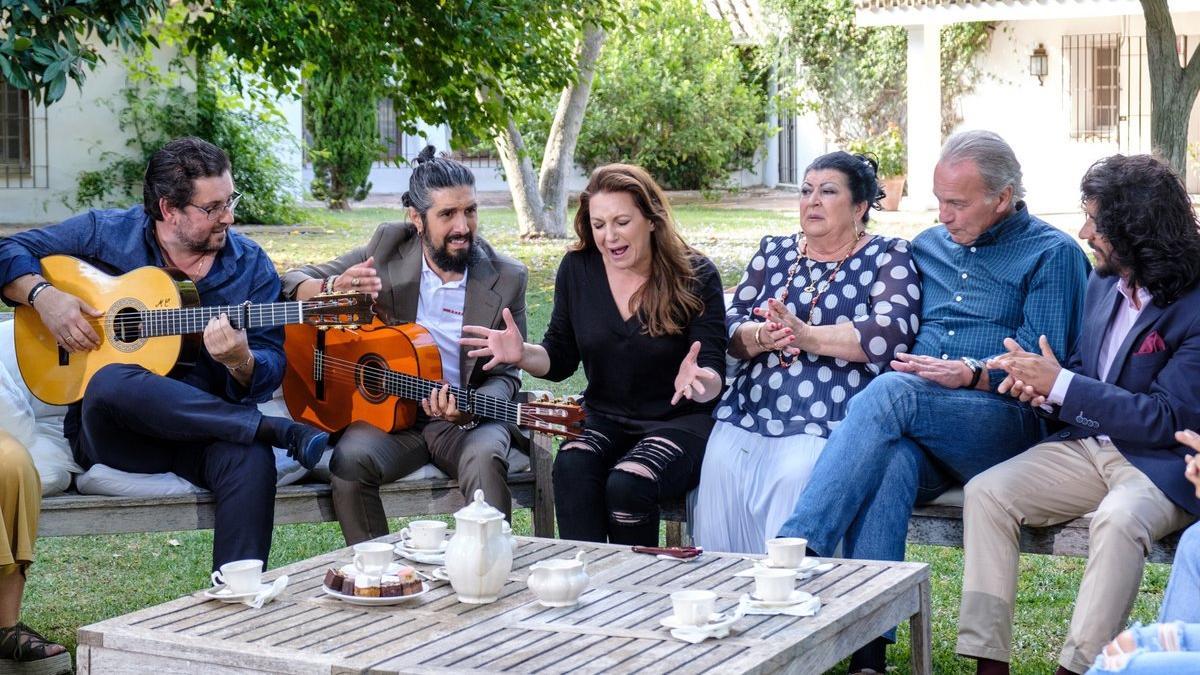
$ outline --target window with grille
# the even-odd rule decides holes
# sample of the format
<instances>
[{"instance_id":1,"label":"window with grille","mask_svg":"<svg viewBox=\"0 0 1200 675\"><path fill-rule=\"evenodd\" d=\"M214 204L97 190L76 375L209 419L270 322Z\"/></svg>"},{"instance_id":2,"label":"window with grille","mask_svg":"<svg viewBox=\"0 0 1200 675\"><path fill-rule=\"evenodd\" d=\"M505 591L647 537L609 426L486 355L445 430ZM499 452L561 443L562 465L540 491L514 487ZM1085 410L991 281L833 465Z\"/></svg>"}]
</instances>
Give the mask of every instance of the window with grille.
<instances>
[{"instance_id":1,"label":"window with grille","mask_svg":"<svg viewBox=\"0 0 1200 675\"><path fill-rule=\"evenodd\" d=\"M1117 140L1121 112L1120 108L1122 84L1121 44L1122 36L1118 34L1063 35L1063 60L1067 75L1064 79L1070 104L1072 138L1085 140L1108 141Z\"/></svg>"},{"instance_id":2,"label":"window with grille","mask_svg":"<svg viewBox=\"0 0 1200 675\"><path fill-rule=\"evenodd\" d=\"M12 86L0 78L0 171L7 175L28 175L32 170L31 149L32 110L28 92Z\"/></svg>"}]
</instances>

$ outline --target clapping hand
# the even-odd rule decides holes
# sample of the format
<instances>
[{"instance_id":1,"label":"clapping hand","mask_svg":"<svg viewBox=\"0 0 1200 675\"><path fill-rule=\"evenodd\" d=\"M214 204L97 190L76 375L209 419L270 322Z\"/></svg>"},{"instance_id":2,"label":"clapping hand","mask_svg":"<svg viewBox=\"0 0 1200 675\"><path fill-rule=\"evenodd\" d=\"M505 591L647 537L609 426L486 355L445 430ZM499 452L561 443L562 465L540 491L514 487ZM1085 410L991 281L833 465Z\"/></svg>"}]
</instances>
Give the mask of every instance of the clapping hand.
<instances>
[{"instance_id":1,"label":"clapping hand","mask_svg":"<svg viewBox=\"0 0 1200 675\"><path fill-rule=\"evenodd\" d=\"M1004 369L1008 374L997 390L1001 394L1007 393L1011 396L1034 406L1043 406L1062 368L1045 335L1039 337L1040 354L1025 351L1013 338L1007 338L1003 341L1007 352L990 360L987 364L989 368Z\"/></svg>"},{"instance_id":2,"label":"clapping hand","mask_svg":"<svg viewBox=\"0 0 1200 675\"><path fill-rule=\"evenodd\" d=\"M795 355L801 351L798 346L803 338L807 336L810 329L810 325L802 321L783 303L775 298L769 298L765 307L757 307L752 310L754 314L767 320L760 337L762 346L768 350L783 349L788 353Z\"/></svg>"},{"instance_id":3,"label":"clapping hand","mask_svg":"<svg viewBox=\"0 0 1200 675\"><path fill-rule=\"evenodd\" d=\"M524 352L524 339L509 309L503 307L502 314L505 325L503 330L492 329L484 326L464 325L462 331L464 335L470 334L477 337L464 337L459 340L462 345L474 348L467 352L469 357L490 357L490 360L482 367L486 371L499 364L519 364Z\"/></svg>"},{"instance_id":4,"label":"clapping hand","mask_svg":"<svg viewBox=\"0 0 1200 675\"><path fill-rule=\"evenodd\" d=\"M722 377L710 367L700 367L697 361L701 346L701 342L695 341L692 345L682 362L674 383L675 391L670 404L675 405L683 398L704 402L713 399L722 387Z\"/></svg>"},{"instance_id":5,"label":"clapping hand","mask_svg":"<svg viewBox=\"0 0 1200 675\"><path fill-rule=\"evenodd\" d=\"M382 289L382 283L374 264L373 256L366 260L350 267L344 272L336 277L332 286L333 290L339 292L356 292L369 293L374 300Z\"/></svg>"}]
</instances>

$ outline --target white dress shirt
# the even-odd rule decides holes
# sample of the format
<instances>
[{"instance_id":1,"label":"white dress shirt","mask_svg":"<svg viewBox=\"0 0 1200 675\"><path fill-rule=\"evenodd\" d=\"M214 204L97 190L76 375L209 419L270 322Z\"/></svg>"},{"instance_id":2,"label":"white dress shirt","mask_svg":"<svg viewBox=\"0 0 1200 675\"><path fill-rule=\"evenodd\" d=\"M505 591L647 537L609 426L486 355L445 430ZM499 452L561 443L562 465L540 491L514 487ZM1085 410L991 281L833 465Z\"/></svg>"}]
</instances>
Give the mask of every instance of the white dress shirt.
<instances>
[{"instance_id":1,"label":"white dress shirt","mask_svg":"<svg viewBox=\"0 0 1200 675\"><path fill-rule=\"evenodd\" d=\"M1112 367L1117 351L1132 329L1143 310L1153 299L1151 294L1144 288L1138 288L1136 292L1136 304L1124 277L1117 282L1116 288L1124 299L1121 303L1105 333L1098 358L1098 379L1104 381ZM1063 368L1058 375L1047 398L1047 404L1062 405L1075 373ZM1099 440L1106 442L1111 441L1107 435L1100 435Z\"/></svg>"},{"instance_id":2,"label":"white dress shirt","mask_svg":"<svg viewBox=\"0 0 1200 675\"><path fill-rule=\"evenodd\" d=\"M460 372L460 340L463 321L467 275L465 271L462 279L443 283L422 254L422 267L419 302L415 321L430 332L438 347L441 358L443 380L456 387L461 385Z\"/></svg>"}]
</instances>

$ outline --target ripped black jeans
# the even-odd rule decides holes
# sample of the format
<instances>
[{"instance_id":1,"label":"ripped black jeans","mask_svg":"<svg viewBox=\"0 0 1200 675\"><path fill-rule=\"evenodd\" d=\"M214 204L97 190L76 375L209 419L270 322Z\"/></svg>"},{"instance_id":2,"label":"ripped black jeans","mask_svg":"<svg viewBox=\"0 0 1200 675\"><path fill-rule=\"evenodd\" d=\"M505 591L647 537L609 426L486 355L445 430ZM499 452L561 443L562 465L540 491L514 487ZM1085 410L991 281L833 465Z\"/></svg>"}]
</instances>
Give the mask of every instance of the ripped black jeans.
<instances>
[{"instance_id":1,"label":"ripped black jeans","mask_svg":"<svg viewBox=\"0 0 1200 675\"><path fill-rule=\"evenodd\" d=\"M581 439L564 442L557 453L553 468L553 479L559 536L565 539L656 546L659 538L659 505L662 501L679 499L698 484L707 438L681 429L665 427L646 433L638 433L615 421L592 414L588 419L586 433Z\"/></svg>"}]
</instances>

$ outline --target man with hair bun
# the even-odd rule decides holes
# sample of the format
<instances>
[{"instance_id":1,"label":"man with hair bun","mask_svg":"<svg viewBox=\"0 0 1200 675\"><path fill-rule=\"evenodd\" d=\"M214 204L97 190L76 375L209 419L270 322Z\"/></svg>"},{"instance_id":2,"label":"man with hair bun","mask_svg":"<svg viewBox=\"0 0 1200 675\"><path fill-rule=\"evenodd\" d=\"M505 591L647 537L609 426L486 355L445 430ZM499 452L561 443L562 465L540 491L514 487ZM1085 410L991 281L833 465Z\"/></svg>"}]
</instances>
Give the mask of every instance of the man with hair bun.
<instances>
[{"instance_id":1,"label":"man with hair bun","mask_svg":"<svg viewBox=\"0 0 1200 675\"><path fill-rule=\"evenodd\" d=\"M1025 204L1020 165L1011 148L997 133L970 130L950 137L944 145L932 179L942 225L925 230L913 240L912 250L921 278L922 309L914 348L891 361L892 372L882 373L850 401L844 419L833 429L792 514L777 536L806 538L814 555L832 556L840 541L845 558L902 561L912 505L931 498L1028 448L1045 434L1044 422L1035 414L997 390L1005 373L985 368L985 359L1003 352L1006 337L1031 350L1044 335L1055 350L1066 354L1080 334L1082 299L1089 264L1079 246L1067 235L1030 214ZM851 672L883 672L888 635L866 646L851 658Z\"/></svg>"},{"instance_id":2,"label":"man with hair bun","mask_svg":"<svg viewBox=\"0 0 1200 675\"><path fill-rule=\"evenodd\" d=\"M502 308L508 308L524 334L526 321L525 298L528 271L519 261L499 253L478 235L478 213L474 177L468 166L449 158L436 156L431 144L418 155L402 202L408 209L408 222L381 223L368 243L328 262L290 270L283 275L283 291L288 298L306 299L324 290L368 292L376 296L376 310L386 323L416 322L431 332L439 349L445 381L502 399L514 399L520 388L520 372L513 366L484 371L480 360L468 357L459 344L464 320L503 328ZM447 385L422 402L416 426L392 434L360 421L351 423L338 438L330 464L334 507L348 545L389 534L379 487L411 473L430 461L457 480L465 496L481 488L488 503L511 516L511 495L507 485L508 455L514 439L507 424L476 418L472 413L460 410Z\"/></svg>"},{"instance_id":3,"label":"man with hair bun","mask_svg":"<svg viewBox=\"0 0 1200 675\"><path fill-rule=\"evenodd\" d=\"M1065 644L1059 659L1059 675L1085 672L1105 644L1124 626L1138 594L1146 556L1153 543L1200 516L1200 500L1185 476L1187 451L1176 431L1200 427L1200 394L1194 382L1200 366L1200 227L1181 179L1162 161L1147 155L1114 156L1096 162L1080 182L1085 219L1080 235L1094 252L1096 266L1087 287L1084 335L1073 350L1054 349L1043 336L1038 347L1005 340L1007 352L988 363L1008 374L997 390L1029 403L1064 428L1021 454L975 477L966 485L963 590L956 652L977 659L979 673L1008 673L1021 525L1050 526L1092 513L1088 558Z\"/></svg>"}]
</instances>

